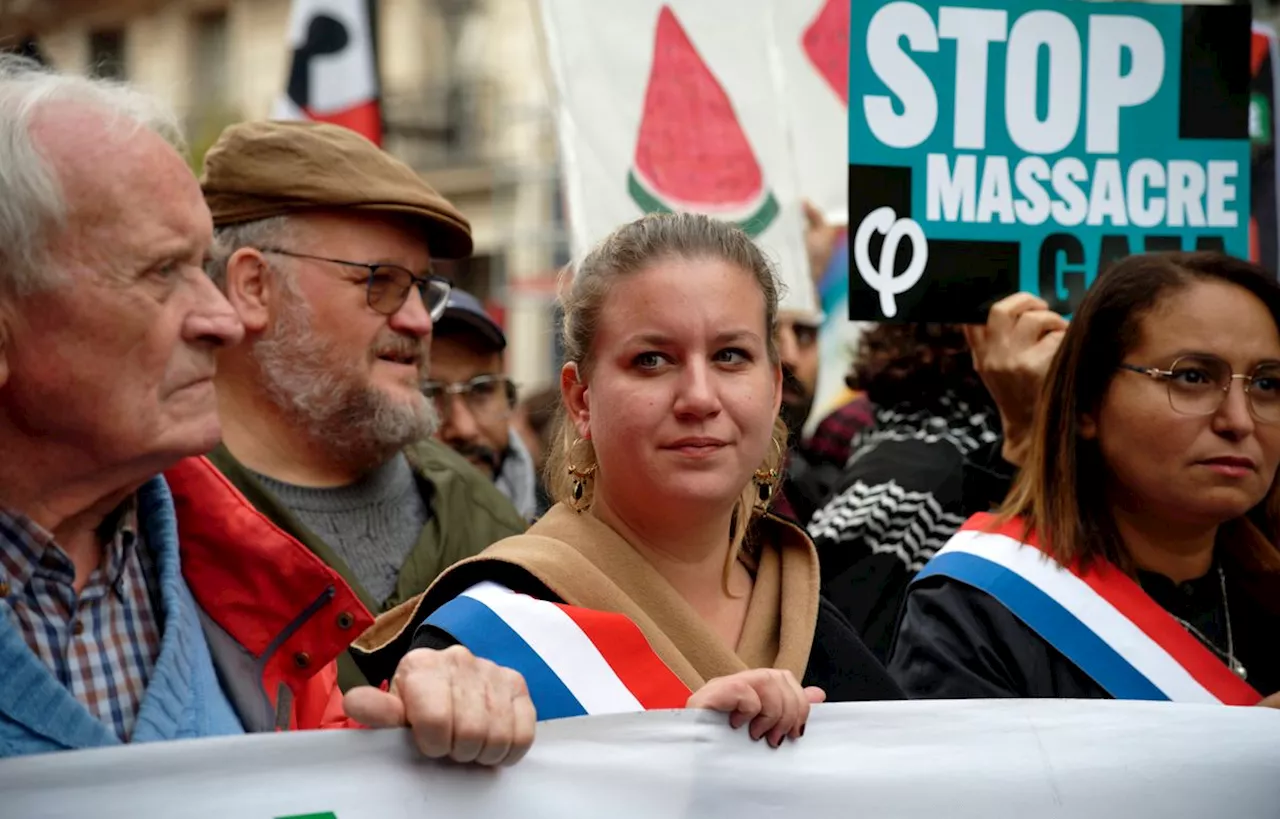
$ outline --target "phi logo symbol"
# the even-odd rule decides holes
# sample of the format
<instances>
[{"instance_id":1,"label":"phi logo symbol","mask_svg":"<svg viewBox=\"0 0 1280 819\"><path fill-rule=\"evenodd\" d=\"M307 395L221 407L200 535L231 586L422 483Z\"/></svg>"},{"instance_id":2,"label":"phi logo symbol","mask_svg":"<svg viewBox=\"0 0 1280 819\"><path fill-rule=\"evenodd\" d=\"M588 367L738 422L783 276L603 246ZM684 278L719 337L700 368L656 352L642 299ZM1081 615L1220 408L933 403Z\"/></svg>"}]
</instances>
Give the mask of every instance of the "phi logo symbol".
<instances>
[{"instance_id":1,"label":"phi logo symbol","mask_svg":"<svg viewBox=\"0 0 1280 819\"><path fill-rule=\"evenodd\" d=\"M854 236L853 251L855 266L862 279L880 295L881 310L886 318L893 318L897 312L896 297L909 291L922 277L928 261L928 246L923 230L917 222L908 218L899 219L893 208L886 206L874 210L863 219ZM894 274L895 261L899 244L905 238L911 241L911 258L906 268L899 276ZM878 265L873 265L870 256L870 243L873 233L884 234Z\"/></svg>"}]
</instances>

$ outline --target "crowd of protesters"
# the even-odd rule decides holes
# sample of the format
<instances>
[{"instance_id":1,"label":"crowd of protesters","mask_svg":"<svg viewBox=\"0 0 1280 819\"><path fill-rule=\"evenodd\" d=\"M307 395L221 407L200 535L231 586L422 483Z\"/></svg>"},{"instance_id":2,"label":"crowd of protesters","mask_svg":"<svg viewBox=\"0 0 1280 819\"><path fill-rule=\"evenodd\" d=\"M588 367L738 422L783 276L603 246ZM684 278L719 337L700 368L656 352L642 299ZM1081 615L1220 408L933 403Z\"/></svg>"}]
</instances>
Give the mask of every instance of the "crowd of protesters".
<instances>
[{"instance_id":1,"label":"crowd of protesters","mask_svg":"<svg viewBox=\"0 0 1280 819\"><path fill-rule=\"evenodd\" d=\"M190 172L173 112L127 85L66 75L3 55L0 77L0 757L141 742L298 729L409 727L424 755L486 765L513 764L532 746L537 720L616 710L709 708L771 746L801 738L812 705L826 701L1007 697L1122 698L1144 696L1107 653L1132 617L1220 703L1277 706L1280 616L1280 284L1256 265L1214 253L1138 254L1100 276L1069 323L1028 293L997 301L984 325L882 324L864 333L848 381L857 396L803 437L817 382L819 316L782 310L771 261L735 226L693 214L650 215L619 227L580 262L562 299L565 360L556 388L524 399L504 368L505 334L477 299L433 272L432 260L465 258L473 249L468 219L410 168L347 129L316 123L248 122L229 127L209 151L199 180ZM1039 598L1072 581L1115 599L1120 625L1087 621L1093 641L1065 639ZM810 262L821 268L838 233L810 211ZM610 658L564 671L565 655L585 650ZM1027 591L1039 571L1052 581Z\"/></svg>"}]
</instances>

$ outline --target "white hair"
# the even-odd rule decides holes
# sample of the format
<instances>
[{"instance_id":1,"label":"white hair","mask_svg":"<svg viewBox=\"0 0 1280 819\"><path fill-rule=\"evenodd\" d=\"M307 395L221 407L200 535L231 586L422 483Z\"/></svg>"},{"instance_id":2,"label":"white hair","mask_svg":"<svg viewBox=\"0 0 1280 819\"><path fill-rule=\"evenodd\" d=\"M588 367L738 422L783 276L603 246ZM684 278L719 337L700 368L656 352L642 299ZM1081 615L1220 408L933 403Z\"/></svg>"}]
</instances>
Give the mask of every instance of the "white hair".
<instances>
[{"instance_id":1,"label":"white hair","mask_svg":"<svg viewBox=\"0 0 1280 819\"><path fill-rule=\"evenodd\" d=\"M108 127L124 138L141 129L151 130L184 155L187 148L177 115L163 102L119 82L58 73L30 59L0 53L0 296L17 298L55 286L60 277L48 265L51 245L66 226L67 205L59 178L31 134L31 124L38 111L51 104L61 103L100 110Z\"/></svg>"},{"instance_id":2,"label":"white hair","mask_svg":"<svg viewBox=\"0 0 1280 819\"><path fill-rule=\"evenodd\" d=\"M248 247L255 248L289 246L297 237L298 228L295 221L288 215L282 215L215 228L213 246L209 260L205 266L207 274L219 289L225 290L228 260L237 250Z\"/></svg>"}]
</instances>

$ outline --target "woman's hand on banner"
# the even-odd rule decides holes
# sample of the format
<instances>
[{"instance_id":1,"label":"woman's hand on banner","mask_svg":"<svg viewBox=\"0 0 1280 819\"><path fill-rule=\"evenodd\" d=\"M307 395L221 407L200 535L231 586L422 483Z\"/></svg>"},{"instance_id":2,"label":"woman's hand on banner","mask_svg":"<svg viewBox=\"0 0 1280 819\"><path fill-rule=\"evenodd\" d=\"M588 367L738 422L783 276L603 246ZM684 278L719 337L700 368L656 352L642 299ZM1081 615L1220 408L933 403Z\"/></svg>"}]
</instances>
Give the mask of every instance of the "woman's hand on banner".
<instances>
[{"instance_id":1,"label":"woman's hand on banner","mask_svg":"<svg viewBox=\"0 0 1280 819\"><path fill-rule=\"evenodd\" d=\"M343 703L349 717L370 728L411 728L417 747L428 757L489 766L514 764L524 756L534 740L536 713L522 675L471 654L464 646L456 645L443 650L413 649L400 662L387 692L366 686L349 690Z\"/></svg>"},{"instance_id":2,"label":"woman's hand on banner","mask_svg":"<svg viewBox=\"0 0 1280 819\"><path fill-rule=\"evenodd\" d=\"M767 737L768 743L776 749L784 738L798 739L803 733L811 705L823 702L827 696L822 689L815 687L802 687L790 670L754 669L711 680L691 696L686 707L713 710L730 714L730 725L734 730L750 722L749 733L753 741Z\"/></svg>"},{"instance_id":3,"label":"woman's hand on banner","mask_svg":"<svg viewBox=\"0 0 1280 819\"><path fill-rule=\"evenodd\" d=\"M1263 699L1257 706L1280 709L1280 691Z\"/></svg>"},{"instance_id":4,"label":"woman's hand on banner","mask_svg":"<svg viewBox=\"0 0 1280 819\"><path fill-rule=\"evenodd\" d=\"M1020 467L1025 457L1039 393L1053 359L1061 343L1068 325L1067 320L1049 309L1045 301L1028 293L1018 293L1000 300L990 310L986 324L965 326L964 330L971 350L975 369L995 401L1000 413L1004 435L1003 456L1009 463Z\"/></svg>"}]
</instances>

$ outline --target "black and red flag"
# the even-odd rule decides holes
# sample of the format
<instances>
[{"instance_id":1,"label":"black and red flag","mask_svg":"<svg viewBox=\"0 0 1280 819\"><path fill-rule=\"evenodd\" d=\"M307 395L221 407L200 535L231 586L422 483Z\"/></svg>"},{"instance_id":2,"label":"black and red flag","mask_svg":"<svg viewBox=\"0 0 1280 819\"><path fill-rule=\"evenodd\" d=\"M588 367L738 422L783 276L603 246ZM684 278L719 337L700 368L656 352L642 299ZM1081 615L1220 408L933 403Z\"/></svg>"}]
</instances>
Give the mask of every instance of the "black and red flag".
<instances>
[{"instance_id":1,"label":"black and red flag","mask_svg":"<svg viewBox=\"0 0 1280 819\"><path fill-rule=\"evenodd\" d=\"M342 125L364 135L376 144L382 144L381 94L376 55L374 0L293 0L288 31L288 40L292 53L286 90L275 106L273 117L279 119L306 119Z\"/></svg>"},{"instance_id":2,"label":"black and red flag","mask_svg":"<svg viewBox=\"0 0 1280 819\"><path fill-rule=\"evenodd\" d=\"M1275 142L1277 75L1277 42L1275 30L1255 22L1252 33L1250 103L1251 189L1250 258L1274 273L1280 272L1280 211L1277 207L1278 187Z\"/></svg>"}]
</instances>

